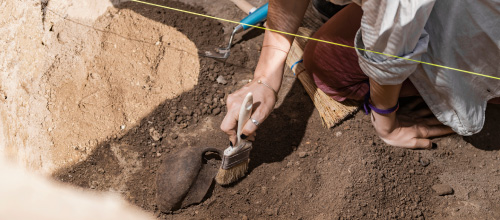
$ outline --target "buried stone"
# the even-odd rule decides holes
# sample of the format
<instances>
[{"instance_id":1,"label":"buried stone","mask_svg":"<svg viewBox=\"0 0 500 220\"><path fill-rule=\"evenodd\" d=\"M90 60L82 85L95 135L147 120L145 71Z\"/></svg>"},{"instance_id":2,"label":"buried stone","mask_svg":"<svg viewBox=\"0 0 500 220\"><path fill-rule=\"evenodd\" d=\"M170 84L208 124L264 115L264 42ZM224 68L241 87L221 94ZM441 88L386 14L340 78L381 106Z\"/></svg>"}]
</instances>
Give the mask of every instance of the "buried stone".
<instances>
[{"instance_id":1,"label":"buried stone","mask_svg":"<svg viewBox=\"0 0 500 220\"><path fill-rule=\"evenodd\" d=\"M446 184L435 184L437 185L433 185L432 188L435 192L437 195L441 196L450 195L454 193L454 191L452 187Z\"/></svg>"},{"instance_id":2,"label":"buried stone","mask_svg":"<svg viewBox=\"0 0 500 220\"><path fill-rule=\"evenodd\" d=\"M185 148L173 154L170 154L162 159L163 161L158 170L156 179L157 187L156 199L159 210L163 212L169 212L195 204L202 202L212 187L214 182L214 178L219 169L203 162L203 157L208 152L214 152L223 155L218 149L206 147L191 147Z\"/></svg>"}]
</instances>

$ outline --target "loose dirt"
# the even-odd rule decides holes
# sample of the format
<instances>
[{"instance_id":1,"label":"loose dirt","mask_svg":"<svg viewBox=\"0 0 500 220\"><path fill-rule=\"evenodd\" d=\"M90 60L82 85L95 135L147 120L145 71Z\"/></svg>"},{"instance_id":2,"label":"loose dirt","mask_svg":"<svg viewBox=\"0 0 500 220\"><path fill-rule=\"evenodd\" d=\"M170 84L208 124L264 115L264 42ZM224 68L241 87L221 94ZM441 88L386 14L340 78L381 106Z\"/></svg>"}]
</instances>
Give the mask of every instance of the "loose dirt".
<instances>
[{"instance_id":1,"label":"loose dirt","mask_svg":"<svg viewBox=\"0 0 500 220\"><path fill-rule=\"evenodd\" d=\"M223 149L228 145L226 136L218 129L225 112L225 99L229 93L244 85L251 77L257 61L263 36L261 31L254 30L247 34L238 36L230 57L226 62L200 57L197 84L193 89L172 99L167 99L127 132L109 140L100 142L88 159L55 174L53 178L82 187L103 191L115 191L137 206L154 213L161 219L414 219L500 219L500 148L496 134L500 128L495 121L499 120L500 106L489 107L484 131L476 136L465 138L455 135L434 139L438 147L431 150L417 151L396 148L385 145L374 132L368 116L360 112L333 129L323 129L318 113L301 85L291 75L286 75L284 89L280 92L282 99L268 119L260 126L251 156L249 175L230 187L215 186L203 203L170 213L160 213L155 204L155 176L162 157L185 147L211 146ZM119 33L126 33L139 27L138 19L147 18L153 23L158 23L175 28L184 34L200 48L216 47L225 43L223 26L215 21L130 2L119 5L117 9L110 9L99 21L106 25L104 29ZM202 8L171 1L152 1L160 4L203 13ZM438 196L431 187L437 184L444 184L454 189L453 195ZM102 67L117 58L102 58ZM123 15L128 16L128 20L114 19ZM162 80L160 71L156 80ZM159 30L153 29L146 33L153 33Z\"/></svg>"}]
</instances>

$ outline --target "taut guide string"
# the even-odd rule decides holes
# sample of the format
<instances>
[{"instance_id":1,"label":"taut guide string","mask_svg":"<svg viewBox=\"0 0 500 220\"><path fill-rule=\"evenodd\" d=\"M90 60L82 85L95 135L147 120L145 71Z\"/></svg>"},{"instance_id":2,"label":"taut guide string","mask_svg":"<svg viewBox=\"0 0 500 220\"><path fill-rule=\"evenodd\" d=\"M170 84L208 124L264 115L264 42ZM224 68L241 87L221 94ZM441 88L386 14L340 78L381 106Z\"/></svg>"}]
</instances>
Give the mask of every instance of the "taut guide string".
<instances>
[{"instance_id":1,"label":"taut guide string","mask_svg":"<svg viewBox=\"0 0 500 220\"><path fill-rule=\"evenodd\" d=\"M291 36L298 37L306 39L330 44L343 47L355 49L362 51L378 54L386 56L415 62L436 67L452 70L456 71L470 74L490 78L500 80L500 77L497 77L479 73L446 66L417 60L379 52L351 46L333 42L319 39L286 32L272 29L254 25L247 24L236 21L231 20L217 17L180 9L152 3L138 0L130 0L130 1L158 7L176 11L194 15L208 18L237 24L241 24L246 25L251 27L283 34Z\"/></svg>"}]
</instances>

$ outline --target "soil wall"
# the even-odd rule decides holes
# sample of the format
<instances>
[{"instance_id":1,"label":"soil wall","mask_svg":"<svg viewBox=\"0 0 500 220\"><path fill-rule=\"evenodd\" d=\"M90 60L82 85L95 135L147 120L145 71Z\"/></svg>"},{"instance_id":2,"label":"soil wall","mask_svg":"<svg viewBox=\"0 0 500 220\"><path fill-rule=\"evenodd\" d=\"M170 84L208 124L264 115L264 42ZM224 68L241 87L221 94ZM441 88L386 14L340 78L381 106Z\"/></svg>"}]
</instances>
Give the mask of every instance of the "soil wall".
<instances>
[{"instance_id":1,"label":"soil wall","mask_svg":"<svg viewBox=\"0 0 500 220\"><path fill-rule=\"evenodd\" d=\"M167 98L173 98L196 85L199 69L199 65L196 46L187 37L173 28L154 22L132 11L113 13L112 5L119 2L91 0L82 1L70 0L30 1L12 0L0 2L0 47L5 49L0 51L0 121L0 153L33 170L49 174L59 169L83 160L94 150L98 143L113 137L119 136L137 123L156 106Z\"/></svg>"}]
</instances>

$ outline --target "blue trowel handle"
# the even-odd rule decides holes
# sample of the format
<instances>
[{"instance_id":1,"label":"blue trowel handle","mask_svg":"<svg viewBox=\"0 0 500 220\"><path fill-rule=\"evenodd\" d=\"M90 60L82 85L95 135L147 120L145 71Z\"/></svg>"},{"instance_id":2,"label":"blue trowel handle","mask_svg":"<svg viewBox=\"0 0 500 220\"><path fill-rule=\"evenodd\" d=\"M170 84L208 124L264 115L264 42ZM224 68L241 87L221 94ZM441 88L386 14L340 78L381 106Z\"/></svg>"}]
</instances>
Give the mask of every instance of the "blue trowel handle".
<instances>
[{"instance_id":1,"label":"blue trowel handle","mask_svg":"<svg viewBox=\"0 0 500 220\"><path fill-rule=\"evenodd\" d=\"M250 14L246 17L240 21L240 23L254 25L258 24L258 23L263 21L267 18L268 8L268 3L266 3ZM246 30L252 26L245 25L242 25L243 29Z\"/></svg>"}]
</instances>

